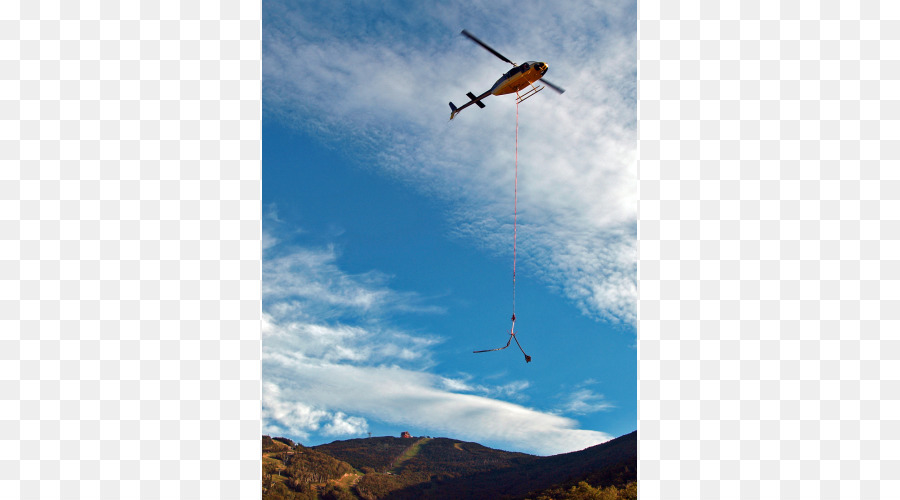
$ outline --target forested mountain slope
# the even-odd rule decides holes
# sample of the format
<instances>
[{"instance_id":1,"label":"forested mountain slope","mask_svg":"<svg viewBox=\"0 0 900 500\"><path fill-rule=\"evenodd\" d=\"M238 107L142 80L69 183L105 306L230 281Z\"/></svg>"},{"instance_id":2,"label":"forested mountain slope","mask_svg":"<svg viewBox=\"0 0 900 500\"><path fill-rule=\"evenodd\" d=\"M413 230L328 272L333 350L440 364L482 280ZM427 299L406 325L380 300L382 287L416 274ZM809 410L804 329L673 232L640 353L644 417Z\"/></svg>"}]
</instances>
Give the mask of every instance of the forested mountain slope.
<instances>
[{"instance_id":1,"label":"forested mountain slope","mask_svg":"<svg viewBox=\"0 0 900 500\"><path fill-rule=\"evenodd\" d=\"M576 452L544 457L493 449L474 443L445 438L409 438L379 437L339 441L308 448L284 438L263 437L264 500L332 498L349 499L486 499L634 498L637 463L637 431L611 441Z\"/></svg>"}]
</instances>

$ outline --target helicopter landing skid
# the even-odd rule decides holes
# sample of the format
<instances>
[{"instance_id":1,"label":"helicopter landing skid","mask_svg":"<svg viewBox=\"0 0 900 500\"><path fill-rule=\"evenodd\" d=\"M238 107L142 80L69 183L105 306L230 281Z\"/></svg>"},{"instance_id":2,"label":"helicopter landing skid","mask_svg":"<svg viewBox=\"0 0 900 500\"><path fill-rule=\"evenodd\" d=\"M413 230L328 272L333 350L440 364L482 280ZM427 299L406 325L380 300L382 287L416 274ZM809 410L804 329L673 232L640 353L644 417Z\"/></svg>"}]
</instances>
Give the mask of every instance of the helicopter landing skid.
<instances>
[{"instance_id":1,"label":"helicopter landing skid","mask_svg":"<svg viewBox=\"0 0 900 500\"><path fill-rule=\"evenodd\" d=\"M545 88L545 86L535 86L533 83L530 88L525 92L520 95L517 91L517 104L522 102L527 99L533 96Z\"/></svg>"}]
</instances>

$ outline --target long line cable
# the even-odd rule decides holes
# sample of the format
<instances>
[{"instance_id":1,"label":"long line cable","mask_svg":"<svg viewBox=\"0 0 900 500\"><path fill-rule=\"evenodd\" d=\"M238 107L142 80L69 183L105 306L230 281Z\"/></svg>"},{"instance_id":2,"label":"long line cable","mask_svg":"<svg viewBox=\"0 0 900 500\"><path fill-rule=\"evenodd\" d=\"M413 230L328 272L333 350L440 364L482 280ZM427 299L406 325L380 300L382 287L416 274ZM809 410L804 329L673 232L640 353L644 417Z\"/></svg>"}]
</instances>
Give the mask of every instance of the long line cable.
<instances>
[{"instance_id":1,"label":"long line cable","mask_svg":"<svg viewBox=\"0 0 900 500\"><path fill-rule=\"evenodd\" d=\"M513 248L514 252L513 267L513 323L515 320L516 284L516 259L517 251L516 247L517 235L517 181L518 177L517 172L518 154L518 132L519 110L519 103L517 100L516 107L516 118L515 141L515 170L514 193L514 235Z\"/></svg>"},{"instance_id":2,"label":"long line cable","mask_svg":"<svg viewBox=\"0 0 900 500\"><path fill-rule=\"evenodd\" d=\"M515 167L514 196L514 217L513 252L513 304L512 325L509 332L510 336L505 346L492 349L473 351L475 353L479 353L503 350L509 347L512 340L515 340L517 345L525 357L526 362L531 362L531 357L527 355L516 337L515 325L516 317L515 313L516 291L516 261L517 251L516 247L517 235L517 195L518 173L518 141L519 99L516 103Z\"/></svg>"}]
</instances>

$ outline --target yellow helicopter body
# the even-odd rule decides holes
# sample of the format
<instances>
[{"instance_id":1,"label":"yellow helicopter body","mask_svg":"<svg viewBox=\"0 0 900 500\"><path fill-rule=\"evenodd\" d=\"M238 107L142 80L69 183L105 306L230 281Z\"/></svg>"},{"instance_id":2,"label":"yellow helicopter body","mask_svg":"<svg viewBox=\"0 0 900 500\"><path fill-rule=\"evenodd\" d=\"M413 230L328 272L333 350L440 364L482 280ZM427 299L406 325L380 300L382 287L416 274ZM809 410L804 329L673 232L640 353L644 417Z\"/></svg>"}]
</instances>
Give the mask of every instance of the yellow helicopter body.
<instances>
[{"instance_id":1,"label":"yellow helicopter body","mask_svg":"<svg viewBox=\"0 0 900 500\"><path fill-rule=\"evenodd\" d=\"M517 93L517 102L520 102L543 90L544 86L536 86L534 82L541 81L549 66L544 62L529 61L519 65L511 61L464 29L462 34L474 41L499 58L515 66L497 80L489 90L477 96L470 92L466 94L471 100L458 108L450 101L451 115L451 121L460 111L473 104L481 108L486 107L482 100L490 95L503 95ZM562 94L564 90L543 79L543 83ZM530 89L520 96L519 92L527 88Z\"/></svg>"}]
</instances>

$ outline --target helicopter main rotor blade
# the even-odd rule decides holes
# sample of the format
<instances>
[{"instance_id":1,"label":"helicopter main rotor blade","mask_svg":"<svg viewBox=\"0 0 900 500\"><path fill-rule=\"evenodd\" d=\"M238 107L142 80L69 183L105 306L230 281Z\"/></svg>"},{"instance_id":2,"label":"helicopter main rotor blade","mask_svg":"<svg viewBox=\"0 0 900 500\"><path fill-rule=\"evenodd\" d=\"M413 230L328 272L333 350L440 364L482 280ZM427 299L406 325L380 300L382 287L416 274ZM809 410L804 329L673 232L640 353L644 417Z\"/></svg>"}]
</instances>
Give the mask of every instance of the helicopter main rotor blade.
<instances>
[{"instance_id":1,"label":"helicopter main rotor blade","mask_svg":"<svg viewBox=\"0 0 900 500\"><path fill-rule=\"evenodd\" d=\"M461 34L469 38L502 60L516 67L516 64L476 37L470 33L466 30L462 30Z\"/></svg>"},{"instance_id":2,"label":"helicopter main rotor blade","mask_svg":"<svg viewBox=\"0 0 900 500\"><path fill-rule=\"evenodd\" d=\"M562 94L566 91L565 90L550 82L543 78L541 78L541 82L548 86L557 92L561 94Z\"/></svg>"}]
</instances>

